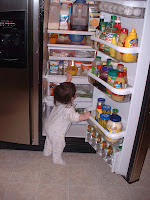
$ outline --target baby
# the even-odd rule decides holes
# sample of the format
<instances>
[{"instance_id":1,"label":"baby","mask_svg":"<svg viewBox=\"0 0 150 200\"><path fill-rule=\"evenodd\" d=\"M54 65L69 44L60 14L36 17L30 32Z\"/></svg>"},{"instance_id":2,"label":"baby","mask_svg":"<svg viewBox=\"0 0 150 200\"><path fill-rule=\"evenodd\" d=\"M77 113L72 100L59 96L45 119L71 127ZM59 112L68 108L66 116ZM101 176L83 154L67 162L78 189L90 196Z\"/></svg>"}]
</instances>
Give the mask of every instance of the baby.
<instances>
[{"instance_id":1,"label":"baby","mask_svg":"<svg viewBox=\"0 0 150 200\"><path fill-rule=\"evenodd\" d=\"M64 82L57 86L56 87L54 91L54 106L45 124L44 129L44 130L46 134L46 138L44 148L44 155L49 157L52 153L53 163L56 164L61 164L61 165L65 164L61 156L63 152L65 145L65 136L72 122L76 122L86 120L91 116L90 112L85 112L84 114L80 114L76 112L73 104L73 101L76 97L76 89L75 84L71 83L72 77L72 75L68 73L66 82Z\"/></svg>"}]
</instances>

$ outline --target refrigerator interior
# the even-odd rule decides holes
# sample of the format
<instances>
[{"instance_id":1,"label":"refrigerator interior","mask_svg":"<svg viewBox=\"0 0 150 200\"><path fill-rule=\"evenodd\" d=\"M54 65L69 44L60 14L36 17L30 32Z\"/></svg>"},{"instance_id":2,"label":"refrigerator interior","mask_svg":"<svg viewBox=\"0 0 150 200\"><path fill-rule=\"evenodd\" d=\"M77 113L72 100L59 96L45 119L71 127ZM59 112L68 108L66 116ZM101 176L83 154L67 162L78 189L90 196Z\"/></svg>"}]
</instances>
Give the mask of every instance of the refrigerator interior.
<instances>
[{"instance_id":1,"label":"refrigerator interior","mask_svg":"<svg viewBox=\"0 0 150 200\"><path fill-rule=\"evenodd\" d=\"M107 137L115 139L121 139L115 144L109 143L107 144L113 146L116 151L113 155L113 160L109 163L112 172L126 176L128 168L133 145L141 107L145 85L149 63L148 47L148 43L149 39L148 32L150 32L148 25L148 19L150 16L150 5L149 1L118 1L113 1L109 0L117 5L128 5L134 8L134 7L145 8L145 12L144 17L139 18L137 17L131 17L120 15L116 15L121 17L121 26L128 29L130 33L132 28L135 28L137 34L138 40L138 47L136 47L134 53L138 53L138 58L137 62L131 63L124 62L120 62L127 68L128 88L118 94L130 95L126 102L117 102L113 100L106 94L90 84L89 79L90 77L102 83L106 88L108 85L99 80L96 76L94 76L89 72L88 76L73 76L73 81L77 87L77 91L85 91L88 86L92 92L88 98L77 97L75 101L76 107L79 112L84 110L84 109L92 111L93 118L88 120L88 122L82 122L73 124L70 129L66 136L69 137L86 137L85 141L88 142L86 128L88 123L99 133L102 132L106 133ZM77 34L82 35L83 33L82 31L60 30L51 30L47 28L48 20L48 13L49 1L46 0L44 7L43 48L43 120L43 125L50 112L52 108L53 104L53 95L51 97L50 84L54 83L57 84L66 80L64 75L51 75L49 72L49 60L71 60L73 59L79 61L93 61L94 57L87 58L58 57L50 53L51 50L61 50L65 49L70 51L75 50L83 52L85 49L92 52L97 52L97 55L101 56L101 60L104 61L111 57L99 51L97 51L90 46L72 45L69 46L64 44L49 44L49 34L54 33L62 34L64 33L73 34ZM117 108L122 119L123 129L117 136L113 134L112 135L105 130L94 120L94 115L97 103L97 98L105 98L106 101L105 104L110 105L112 109ZM94 32L85 31L84 35L88 35L91 37L91 41L97 41L102 42L102 40L97 39ZM105 20L109 22L111 20L111 16L115 13L103 12L99 13L104 14ZM96 5L99 5L99 1L96 1ZM95 149L95 142L93 146ZM117 148L119 145L119 151ZM102 2L107 2L106 0ZM115 47L110 45L111 47ZM108 43L105 44L109 45Z\"/></svg>"}]
</instances>

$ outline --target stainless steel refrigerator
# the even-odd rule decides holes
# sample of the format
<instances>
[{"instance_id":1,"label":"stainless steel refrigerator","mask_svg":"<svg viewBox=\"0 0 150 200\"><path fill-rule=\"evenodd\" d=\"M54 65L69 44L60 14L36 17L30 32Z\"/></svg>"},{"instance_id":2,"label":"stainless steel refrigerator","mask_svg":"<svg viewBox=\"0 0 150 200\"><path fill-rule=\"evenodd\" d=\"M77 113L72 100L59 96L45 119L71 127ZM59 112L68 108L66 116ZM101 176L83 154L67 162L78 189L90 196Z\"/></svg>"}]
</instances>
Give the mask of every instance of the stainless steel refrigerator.
<instances>
[{"instance_id":1,"label":"stainless steel refrigerator","mask_svg":"<svg viewBox=\"0 0 150 200\"><path fill-rule=\"evenodd\" d=\"M0 91L1 95L0 102L0 141L23 144L38 144L39 110L39 5L38 1L18 0L15 1L11 0L1 0L0 3Z\"/></svg>"}]
</instances>

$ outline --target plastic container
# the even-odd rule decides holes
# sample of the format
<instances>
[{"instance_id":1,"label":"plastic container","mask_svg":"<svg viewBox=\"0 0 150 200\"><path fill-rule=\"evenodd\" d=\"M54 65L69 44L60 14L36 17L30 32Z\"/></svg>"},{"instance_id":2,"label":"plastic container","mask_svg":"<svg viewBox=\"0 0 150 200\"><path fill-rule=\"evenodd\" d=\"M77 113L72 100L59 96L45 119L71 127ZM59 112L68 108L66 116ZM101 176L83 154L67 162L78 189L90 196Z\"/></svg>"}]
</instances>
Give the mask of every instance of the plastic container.
<instances>
[{"instance_id":1,"label":"plastic container","mask_svg":"<svg viewBox=\"0 0 150 200\"><path fill-rule=\"evenodd\" d=\"M73 34L69 34L69 39L73 42L80 42L84 39L84 35L79 35Z\"/></svg>"},{"instance_id":2,"label":"plastic container","mask_svg":"<svg viewBox=\"0 0 150 200\"><path fill-rule=\"evenodd\" d=\"M62 5L60 11L60 24L59 29L64 30L68 30L69 18L69 12L70 14L69 8L67 3L62 3Z\"/></svg>"},{"instance_id":3,"label":"plastic container","mask_svg":"<svg viewBox=\"0 0 150 200\"><path fill-rule=\"evenodd\" d=\"M48 29L57 29L58 31L59 27L60 12L61 5L60 7L60 5L59 0L53 0L49 7L49 14L48 25Z\"/></svg>"},{"instance_id":4,"label":"plastic container","mask_svg":"<svg viewBox=\"0 0 150 200\"><path fill-rule=\"evenodd\" d=\"M56 44L58 38L58 34L54 33L51 33L50 37L49 35L49 40L51 44Z\"/></svg>"},{"instance_id":5,"label":"plastic container","mask_svg":"<svg viewBox=\"0 0 150 200\"><path fill-rule=\"evenodd\" d=\"M123 72L124 68L124 65L122 64L118 64L117 67L118 70L122 72Z\"/></svg>"},{"instance_id":6,"label":"plastic container","mask_svg":"<svg viewBox=\"0 0 150 200\"><path fill-rule=\"evenodd\" d=\"M78 70L77 71L76 76L81 76L82 74L82 66L81 68L82 64L81 66L81 61L74 61L75 68L76 66Z\"/></svg>"},{"instance_id":7,"label":"plastic container","mask_svg":"<svg viewBox=\"0 0 150 200\"><path fill-rule=\"evenodd\" d=\"M59 64L58 69L58 73L59 75L63 75L64 71L64 61L60 61Z\"/></svg>"},{"instance_id":8,"label":"plastic container","mask_svg":"<svg viewBox=\"0 0 150 200\"><path fill-rule=\"evenodd\" d=\"M81 63L82 70L82 74L83 76L87 76L89 71L92 67L92 62L88 61L85 61Z\"/></svg>"},{"instance_id":9,"label":"plastic container","mask_svg":"<svg viewBox=\"0 0 150 200\"><path fill-rule=\"evenodd\" d=\"M95 112L95 120L98 122L100 118L100 114L102 114L102 106L100 105L98 105Z\"/></svg>"},{"instance_id":10,"label":"plastic container","mask_svg":"<svg viewBox=\"0 0 150 200\"><path fill-rule=\"evenodd\" d=\"M121 31L121 33L120 33L117 46L123 47L124 44L127 36L128 34L128 29L124 28L122 28ZM122 53L118 51L116 51L115 58L119 60L122 60L123 56L123 53Z\"/></svg>"},{"instance_id":11,"label":"plastic container","mask_svg":"<svg viewBox=\"0 0 150 200\"><path fill-rule=\"evenodd\" d=\"M95 75L97 75L97 65L101 65L101 57L100 56L96 56L96 57L92 63L92 73Z\"/></svg>"},{"instance_id":12,"label":"plastic container","mask_svg":"<svg viewBox=\"0 0 150 200\"><path fill-rule=\"evenodd\" d=\"M77 0L72 4L71 13L71 18L70 20L71 30L81 30L85 31L88 30L88 14L89 10L88 9L88 5L85 0Z\"/></svg>"},{"instance_id":13,"label":"plastic container","mask_svg":"<svg viewBox=\"0 0 150 200\"><path fill-rule=\"evenodd\" d=\"M121 117L118 115L110 115L110 117L106 125L106 129L110 132L115 133L121 132L122 128ZM112 139L108 137L105 136L105 138L108 142L112 142L113 143L118 141L120 139Z\"/></svg>"},{"instance_id":14,"label":"plastic container","mask_svg":"<svg viewBox=\"0 0 150 200\"><path fill-rule=\"evenodd\" d=\"M100 117L99 121L98 121L101 126L105 129L106 127L107 121L109 120L110 116L108 113L103 113L99 115L101 116Z\"/></svg>"},{"instance_id":15,"label":"plastic container","mask_svg":"<svg viewBox=\"0 0 150 200\"><path fill-rule=\"evenodd\" d=\"M111 106L107 105L102 105L102 112L105 113L109 114L110 116L111 112Z\"/></svg>"},{"instance_id":16,"label":"plastic container","mask_svg":"<svg viewBox=\"0 0 150 200\"><path fill-rule=\"evenodd\" d=\"M59 61L50 61L50 74L58 74Z\"/></svg>"},{"instance_id":17,"label":"plastic container","mask_svg":"<svg viewBox=\"0 0 150 200\"><path fill-rule=\"evenodd\" d=\"M119 71L117 74L117 76L114 81L114 88L120 89L124 89L125 88L125 84L124 73ZM120 102L124 100L124 95L119 95L112 93L111 96L112 99L116 101Z\"/></svg>"}]
</instances>

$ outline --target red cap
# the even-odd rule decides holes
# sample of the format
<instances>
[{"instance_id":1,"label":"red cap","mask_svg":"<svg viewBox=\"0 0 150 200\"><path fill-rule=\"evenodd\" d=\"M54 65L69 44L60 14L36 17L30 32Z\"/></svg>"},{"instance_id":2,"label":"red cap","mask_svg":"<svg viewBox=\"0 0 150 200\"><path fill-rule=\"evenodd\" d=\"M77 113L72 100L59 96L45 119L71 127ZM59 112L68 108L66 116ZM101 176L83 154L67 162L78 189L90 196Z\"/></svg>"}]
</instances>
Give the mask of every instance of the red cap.
<instances>
[{"instance_id":1,"label":"red cap","mask_svg":"<svg viewBox=\"0 0 150 200\"><path fill-rule=\"evenodd\" d=\"M128 29L124 28L122 28L121 31L121 33L128 34Z\"/></svg>"},{"instance_id":2,"label":"red cap","mask_svg":"<svg viewBox=\"0 0 150 200\"><path fill-rule=\"evenodd\" d=\"M125 66L123 64L119 64L116 66L123 67Z\"/></svg>"},{"instance_id":3,"label":"red cap","mask_svg":"<svg viewBox=\"0 0 150 200\"><path fill-rule=\"evenodd\" d=\"M98 109L102 109L102 106L100 105L97 106Z\"/></svg>"},{"instance_id":4,"label":"red cap","mask_svg":"<svg viewBox=\"0 0 150 200\"><path fill-rule=\"evenodd\" d=\"M124 77L124 72L118 71L117 76L118 77L122 77L120 78Z\"/></svg>"},{"instance_id":5,"label":"red cap","mask_svg":"<svg viewBox=\"0 0 150 200\"><path fill-rule=\"evenodd\" d=\"M102 65L97 65L98 70L99 69L102 69Z\"/></svg>"}]
</instances>

